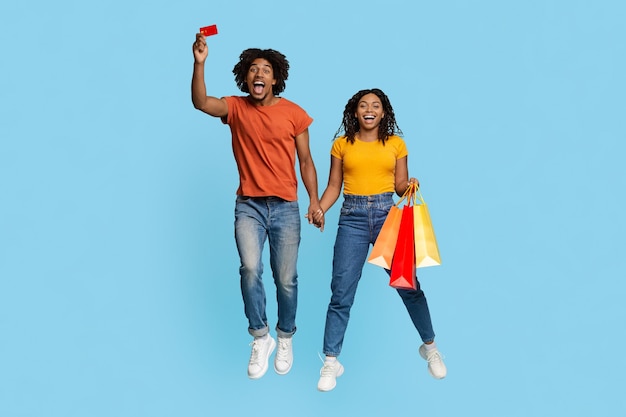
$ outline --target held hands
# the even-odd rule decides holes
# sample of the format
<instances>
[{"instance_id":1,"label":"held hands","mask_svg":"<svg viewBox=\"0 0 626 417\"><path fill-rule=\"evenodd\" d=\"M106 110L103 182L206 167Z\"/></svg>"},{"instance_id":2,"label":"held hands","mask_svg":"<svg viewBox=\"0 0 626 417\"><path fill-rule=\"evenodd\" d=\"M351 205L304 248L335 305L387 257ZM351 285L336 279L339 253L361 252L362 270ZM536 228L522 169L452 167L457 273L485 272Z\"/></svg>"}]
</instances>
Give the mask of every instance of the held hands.
<instances>
[{"instance_id":1,"label":"held hands","mask_svg":"<svg viewBox=\"0 0 626 417\"><path fill-rule=\"evenodd\" d=\"M196 39L194 43L192 48L194 56L196 63L204 63L208 55L208 47L206 43L206 37L200 33L196 33Z\"/></svg>"},{"instance_id":2,"label":"held hands","mask_svg":"<svg viewBox=\"0 0 626 417\"><path fill-rule=\"evenodd\" d=\"M305 214L305 218L308 218L309 224L313 224L315 227L319 228L322 233L324 229L325 219L323 210L318 206L320 208L314 209L310 206L307 214Z\"/></svg>"}]
</instances>

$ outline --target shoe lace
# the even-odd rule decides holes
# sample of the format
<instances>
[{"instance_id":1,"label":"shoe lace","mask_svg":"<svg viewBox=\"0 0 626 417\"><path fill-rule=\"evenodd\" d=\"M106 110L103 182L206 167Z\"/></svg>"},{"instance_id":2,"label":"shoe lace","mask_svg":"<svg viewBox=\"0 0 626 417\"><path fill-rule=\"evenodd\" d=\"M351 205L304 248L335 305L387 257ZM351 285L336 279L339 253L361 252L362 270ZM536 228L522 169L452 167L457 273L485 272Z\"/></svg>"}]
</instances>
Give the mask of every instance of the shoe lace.
<instances>
[{"instance_id":1,"label":"shoe lace","mask_svg":"<svg viewBox=\"0 0 626 417\"><path fill-rule=\"evenodd\" d=\"M260 362L260 349L259 342L255 340L250 344L252 347L251 355L250 360L250 364L259 364Z\"/></svg>"},{"instance_id":2,"label":"shoe lace","mask_svg":"<svg viewBox=\"0 0 626 417\"><path fill-rule=\"evenodd\" d=\"M334 377L336 374L336 366L337 362L335 361L333 362L324 362L324 364L320 372L321 377Z\"/></svg>"},{"instance_id":3,"label":"shoe lace","mask_svg":"<svg viewBox=\"0 0 626 417\"><path fill-rule=\"evenodd\" d=\"M322 378L327 377L331 377L335 376L335 365L337 364L337 360L331 361L333 362L323 360L325 366L322 366L322 370L320 371L320 375Z\"/></svg>"},{"instance_id":4,"label":"shoe lace","mask_svg":"<svg viewBox=\"0 0 626 417\"><path fill-rule=\"evenodd\" d=\"M427 360L429 364L432 363L442 363L443 361L443 357L439 351L436 351L427 355Z\"/></svg>"},{"instance_id":5,"label":"shoe lace","mask_svg":"<svg viewBox=\"0 0 626 417\"><path fill-rule=\"evenodd\" d=\"M279 340L279 344L277 352L276 351L277 360L282 361L286 361L288 358L288 352L289 344L287 341L283 340Z\"/></svg>"}]
</instances>

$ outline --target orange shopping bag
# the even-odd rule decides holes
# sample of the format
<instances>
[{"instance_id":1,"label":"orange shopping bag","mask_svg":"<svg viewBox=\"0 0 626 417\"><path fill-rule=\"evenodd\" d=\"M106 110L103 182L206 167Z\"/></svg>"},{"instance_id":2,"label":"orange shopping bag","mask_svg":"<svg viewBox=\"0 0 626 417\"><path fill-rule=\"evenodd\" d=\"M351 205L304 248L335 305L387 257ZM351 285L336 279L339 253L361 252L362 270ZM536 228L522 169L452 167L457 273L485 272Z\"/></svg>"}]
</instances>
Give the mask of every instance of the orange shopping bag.
<instances>
[{"instance_id":1,"label":"orange shopping bag","mask_svg":"<svg viewBox=\"0 0 626 417\"><path fill-rule=\"evenodd\" d=\"M402 217L395 250L391 267L390 281L389 285L394 288L411 289L416 289L416 280L415 251L414 240L415 236L413 228L414 219L413 206L407 204L402 209Z\"/></svg>"},{"instance_id":2,"label":"orange shopping bag","mask_svg":"<svg viewBox=\"0 0 626 417\"><path fill-rule=\"evenodd\" d=\"M400 227L400 223L402 216L402 211L395 205L391 207L391 208L385 220L373 247L368 262L387 269L391 269L391 264L398 236L398 232Z\"/></svg>"},{"instance_id":3,"label":"orange shopping bag","mask_svg":"<svg viewBox=\"0 0 626 417\"><path fill-rule=\"evenodd\" d=\"M429 213L428 208L418 188L415 197L421 203L413 205L414 219L414 237L416 264L416 268L440 265L441 261L439 250Z\"/></svg>"},{"instance_id":4,"label":"orange shopping bag","mask_svg":"<svg viewBox=\"0 0 626 417\"><path fill-rule=\"evenodd\" d=\"M391 265L398 236L402 215L402 211L398 206L409 194L409 188L402 197L394 206L392 206L378 235L369 257L368 262L386 269L391 269Z\"/></svg>"}]
</instances>

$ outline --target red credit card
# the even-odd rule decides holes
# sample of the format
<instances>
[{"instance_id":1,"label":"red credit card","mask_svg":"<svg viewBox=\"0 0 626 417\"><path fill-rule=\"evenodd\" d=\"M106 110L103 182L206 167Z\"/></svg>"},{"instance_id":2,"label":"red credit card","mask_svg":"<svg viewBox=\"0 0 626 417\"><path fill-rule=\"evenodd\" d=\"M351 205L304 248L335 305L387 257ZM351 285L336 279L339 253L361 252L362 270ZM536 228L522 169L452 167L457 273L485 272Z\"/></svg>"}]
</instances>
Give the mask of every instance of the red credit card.
<instances>
[{"instance_id":1,"label":"red credit card","mask_svg":"<svg viewBox=\"0 0 626 417\"><path fill-rule=\"evenodd\" d=\"M215 35L218 33L217 26L215 25L212 25L208 26L200 28L200 33L205 36L208 36Z\"/></svg>"}]
</instances>

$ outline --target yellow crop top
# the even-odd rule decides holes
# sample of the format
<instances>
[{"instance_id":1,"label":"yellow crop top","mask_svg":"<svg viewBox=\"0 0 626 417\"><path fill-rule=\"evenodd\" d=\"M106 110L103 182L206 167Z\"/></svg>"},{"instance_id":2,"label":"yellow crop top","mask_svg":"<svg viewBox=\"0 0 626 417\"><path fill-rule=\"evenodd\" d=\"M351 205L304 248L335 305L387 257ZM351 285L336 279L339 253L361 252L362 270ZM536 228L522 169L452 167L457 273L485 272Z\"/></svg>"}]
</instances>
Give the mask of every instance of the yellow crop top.
<instances>
[{"instance_id":1,"label":"yellow crop top","mask_svg":"<svg viewBox=\"0 0 626 417\"><path fill-rule=\"evenodd\" d=\"M396 161L408 155L406 144L402 138L394 135L389 137L383 146L382 141L364 142L356 138L352 145L344 136L337 138L332 145L331 155L343 161L343 179L344 185L343 190L344 194L359 195L372 195L395 191L395 171Z\"/></svg>"}]
</instances>

